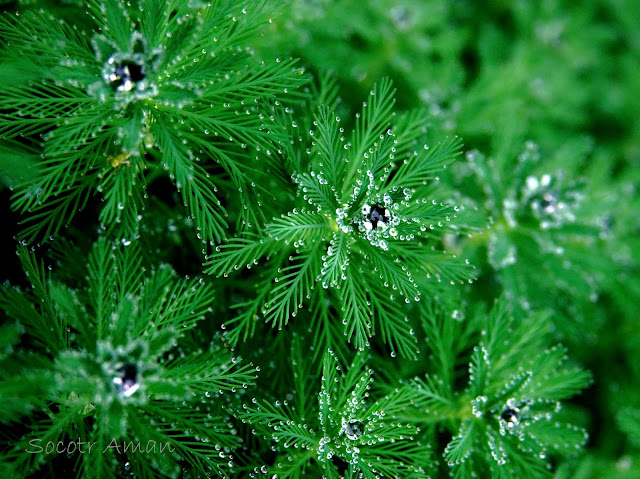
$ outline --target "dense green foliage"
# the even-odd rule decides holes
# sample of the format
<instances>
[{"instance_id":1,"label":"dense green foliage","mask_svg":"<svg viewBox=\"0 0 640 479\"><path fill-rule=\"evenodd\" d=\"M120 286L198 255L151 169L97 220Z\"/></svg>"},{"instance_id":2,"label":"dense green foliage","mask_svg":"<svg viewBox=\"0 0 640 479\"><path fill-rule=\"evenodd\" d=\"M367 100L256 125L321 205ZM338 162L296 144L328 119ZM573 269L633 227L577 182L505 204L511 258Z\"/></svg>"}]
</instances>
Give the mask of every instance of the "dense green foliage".
<instances>
[{"instance_id":1,"label":"dense green foliage","mask_svg":"<svg viewBox=\"0 0 640 479\"><path fill-rule=\"evenodd\" d=\"M0 309L0 476L13 477L475 478L640 478L640 241L640 76L640 31L634 18L638 1L448 2L441 0L210 0L0 1L0 189L5 211Z\"/></svg>"}]
</instances>

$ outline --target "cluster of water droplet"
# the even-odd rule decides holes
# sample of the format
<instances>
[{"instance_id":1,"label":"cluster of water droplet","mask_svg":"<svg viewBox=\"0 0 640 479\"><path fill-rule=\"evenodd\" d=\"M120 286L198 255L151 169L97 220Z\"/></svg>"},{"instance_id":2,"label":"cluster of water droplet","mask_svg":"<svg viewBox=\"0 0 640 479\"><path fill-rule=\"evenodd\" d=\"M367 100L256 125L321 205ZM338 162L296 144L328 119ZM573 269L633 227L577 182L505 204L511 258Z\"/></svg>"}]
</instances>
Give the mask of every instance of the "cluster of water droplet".
<instances>
[{"instance_id":1,"label":"cluster of water droplet","mask_svg":"<svg viewBox=\"0 0 640 479\"><path fill-rule=\"evenodd\" d=\"M116 386L120 395L124 397L129 397L139 389L140 385L140 377L138 373L138 366L134 363L125 363L117 369L117 375L113 377L113 382Z\"/></svg>"},{"instance_id":2,"label":"cluster of water droplet","mask_svg":"<svg viewBox=\"0 0 640 479\"><path fill-rule=\"evenodd\" d=\"M134 31L131 35L128 51L123 51L105 37L101 35L95 35L92 40L92 44L97 60L103 64L101 72L101 79L88 86L88 93L103 102L112 97L117 101L127 103L139 99L154 97L158 94L158 89L156 84L153 80L163 59L163 52L160 48L149 49L146 38L139 31Z\"/></svg>"},{"instance_id":3,"label":"cluster of water droplet","mask_svg":"<svg viewBox=\"0 0 640 479\"><path fill-rule=\"evenodd\" d=\"M500 434L504 436L508 430L511 434L520 423L522 416L526 414L528 410L527 404L525 403L524 407L515 400L515 398L509 398L506 402L505 406L499 414L499 420Z\"/></svg>"},{"instance_id":4,"label":"cluster of water droplet","mask_svg":"<svg viewBox=\"0 0 640 479\"><path fill-rule=\"evenodd\" d=\"M562 444L548 443L549 438L538 437L536 433L528 430L532 425L540 421L552 422L555 414L560 410L561 404L556 401L540 399L535 400L529 399L510 397L503 402L501 406L495 407L490 406L491 400L486 396L479 396L471 400L471 407L473 416L478 419L487 420L490 427L494 419L497 424L497 431L492 426L487 431L486 438L489 456L499 465L504 465L509 459L501 438L513 437L524 453L530 453L541 459L545 459L548 448L560 449ZM574 426L568 425L561 425L584 435L584 443L587 439L586 432ZM451 466L459 464L460 460L449 464ZM555 429L562 426L558 423L554 423Z\"/></svg>"},{"instance_id":5,"label":"cluster of water droplet","mask_svg":"<svg viewBox=\"0 0 640 479\"><path fill-rule=\"evenodd\" d=\"M382 249L388 249L388 240L399 238L398 226L404 221L409 221L401 216L400 211L401 206L408 206L412 195L409 189L403 189L403 199L395 201L390 193L379 194L374 184L373 175L368 171L367 199L357 209L348 204L336 210L335 219L340 230L345 233L357 233L359 237ZM354 204L358 204L356 200L360 194L362 180L356 180L352 197ZM397 192L399 188L395 187L392 192Z\"/></svg>"},{"instance_id":6,"label":"cluster of water droplet","mask_svg":"<svg viewBox=\"0 0 640 479\"><path fill-rule=\"evenodd\" d=\"M547 229L561 226L564 224L574 222L576 219L574 212L575 205L581 200L581 195L576 191L566 191L562 192L559 188L560 179L552 177L550 174L545 174L540 177L532 176L527 176L522 192L522 202L528 204L533 215L540 223L541 229Z\"/></svg>"},{"instance_id":7,"label":"cluster of water droplet","mask_svg":"<svg viewBox=\"0 0 640 479\"><path fill-rule=\"evenodd\" d=\"M351 440L355 440L359 438L362 434L364 430L364 426L361 421L353 420L347 421L343 416L342 421L342 427L340 431L340 435L344 434L347 438Z\"/></svg>"},{"instance_id":8,"label":"cluster of water droplet","mask_svg":"<svg viewBox=\"0 0 640 479\"><path fill-rule=\"evenodd\" d=\"M143 382L144 358L148 349L146 342L139 340L135 340L124 346L120 345L116 346L106 341L98 343L98 357L107 378L111 378L111 382L114 388L118 393L122 397L128 398L134 395L140 388Z\"/></svg>"},{"instance_id":9,"label":"cluster of water droplet","mask_svg":"<svg viewBox=\"0 0 640 479\"><path fill-rule=\"evenodd\" d=\"M561 226L576 220L575 213L576 204L581 200L581 195L573 186L567 185L561 173L552 174L544 173L539 175L529 174L525 177L521 172L531 171L540 160L540 154L537 144L531 141L527 141L523 152L519 155L515 170L515 178L522 177L502 201L502 213L507 226L514 229L521 222L525 222L532 217L536 219L543 230ZM487 198L486 205L489 210L495 211L494 196L489 184L491 180L487 178L488 173L487 169L480 166L485 163L492 169L492 159L486 159L476 151L467 153L469 164L483 182Z\"/></svg>"}]
</instances>

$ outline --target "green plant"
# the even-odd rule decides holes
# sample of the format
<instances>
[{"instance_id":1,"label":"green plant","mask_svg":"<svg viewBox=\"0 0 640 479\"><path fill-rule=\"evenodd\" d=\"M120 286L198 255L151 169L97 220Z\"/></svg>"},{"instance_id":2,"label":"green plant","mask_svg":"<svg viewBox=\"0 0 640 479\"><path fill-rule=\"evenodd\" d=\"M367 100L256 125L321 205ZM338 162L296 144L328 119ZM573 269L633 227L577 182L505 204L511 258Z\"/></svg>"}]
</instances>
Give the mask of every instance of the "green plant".
<instances>
[{"instance_id":1,"label":"green plant","mask_svg":"<svg viewBox=\"0 0 640 479\"><path fill-rule=\"evenodd\" d=\"M640 478L640 340L636 309L640 301L639 136L638 70L640 59L635 0L571 2L488 2L312 0L130 0L3 0L0 18L0 198L5 216L0 236L3 254L0 293L0 469L1 477L457 478Z\"/></svg>"},{"instance_id":2,"label":"green plant","mask_svg":"<svg viewBox=\"0 0 640 479\"><path fill-rule=\"evenodd\" d=\"M269 18L265 2L257 2L249 8L237 1L219 2L215 7L193 6L184 1L160 2L145 0L135 3L93 1L88 3L92 34L43 12L1 17L0 30L7 44L5 61L14 68L31 70L28 79L5 85L2 92L0 134L5 141L19 137L42 143L40 175L17 185L12 207L30 215L21 237L30 242L57 233L96 192L102 193L104 201L99 220L105 229L114 231L127 242L136 234L146 184L165 172L176 186L202 240L207 243L223 238L227 214L217 195L217 181L231 181L243 205L255 204L260 192L254 182L261 173L254 160L256 149L268 149L273 142L268 119L264 114L269 103L301 84L301 78L292 61L257 62L247 42ZM256 208L239 208L241 220L255 221Z\"/></svg>"},{"instance_id":3,"label":"green plant","mask_svg":"<svg viewBox=\"0 0 640 479\"><path fill-rule=\"evenodd\" d=\"M310 123L299 126L310 138L300 140L283 153L286 158L295 159L293 178L298 188L298 200L293 209L268 223L260 236L252 234L238 237L218 248L206 265L209 273L226 276L243 265L250 267L266 254L267 276L242 314L226 324L239 323L232 340L251 335L258 313L279 329L299 313L305 300L312 300L312 309L326 310L324 314L317 314L313 326L318 337L326 336L327 347L337 342L335 327L330 327L326 303L341 311L345 337L359 349L366 347L376 328L394 352L398 350L404 355L415 355L415 340L405 319L407 313L393 302L397 294L405 302L418 301L421 293L430 287L418 288L414 275L454 283L470 278L470 267L444 252L436 250L436 240L446 232L455 232L448 224L456 217L457 206L445 204L437 199L438 173L455 159L461 146L457 139L447 139L431 147L419 141L426 131L424 113L419 111L396 117L392 115L394 101L390 81L383 81L372 90L356 120L353 133L347 138L334 109L321 105ZM323 288L315 291L318 282Z\"/></svg>"},{"instance_id":4,"label":"green plant","mask_svg":"<svg viewBox=\"0 0 640 479\"><path fill-rule=\"evenodd\" d=\"M421 411L414 420L417 424L442 425L452 433L453 437L444 450L444 457L456 477L463 478L479 474L489 477L548 477L549 457L573 456L587 443L588 435L585 430L569 423L570 414L563 414L560 401L570 397L590 384L591 375L568 362L567 350L560 346L549 347L551 323L547 314L535 314L519 318L513 317L505 301L497 302L489 313L475 312L471 316L450 307L434 306L425 317L424 329L432 352L433 372L412 382L410 390L415 391L413 403ZM465 389L459 388L454 365L468 360L469 379ZM478 344L469 352L461 348L457 338L478 338Z\"/></svg>"},{"instance_id":5,"label":"green plant","mask_svg":"<svg viewBox=\"0 0 640 479\"><path fill-rule=\"evenodd\" d=\"M31 420L25 423L26 432L3 457L3 464L14 478L24 476L42 467L43 455L76 452L80 454L77 472L86 477L116 477L127 469L139 477L153 474L174 475L186 466L196 475L208 473L225 475L232 466L232 456L224 452L238 446L239 438L232 434L228 417L216 399L222 395L248 386L253 381L255 369L248 365L242 365L214 340L207 349L195 349L187 336L214 304L212 287L193 281L179 280L169 267L160 264L145 275L140 252L133 244L127 248L101 240L92 249L86 269L87 283L76 289L51 279L43 264L23 247L18 252L31 287L25 290L4 285L0 294L0 306L13 321L5 327L12 333L3 336L4 348L15 348L23 336L29 339L14 355L3 357L2 420L5 424L28 414ZM134 460L135 452L141 452L141 460Z\"/></svg>"},{"instance_id":6,"label":"green plant","mask_svg":"<svg viewBox=\"0 0 640 479\"><path fill-rule=\"evenodd\" d=\"M397 390L375 401L369 399L373 376L372 369L362 370L366 355L361 353L347 369L343 370L333 352L329 349L323 354L321 385L316 393L318 379L305 362L300 341L294 341L291 352L294 382L295 386L290 398L273 402L252 400L238 415L241 420L255 427L254 431L273 441L279 454L271 471L281 478L321 475L328 478L349 477L374 477L378 475L389 477L428 477L427 472L431 465L429 449L418 440L419 429L413 425L394 423L394 415L408 407L413 394L410 390Z\"/></svg>"}]
</instances>

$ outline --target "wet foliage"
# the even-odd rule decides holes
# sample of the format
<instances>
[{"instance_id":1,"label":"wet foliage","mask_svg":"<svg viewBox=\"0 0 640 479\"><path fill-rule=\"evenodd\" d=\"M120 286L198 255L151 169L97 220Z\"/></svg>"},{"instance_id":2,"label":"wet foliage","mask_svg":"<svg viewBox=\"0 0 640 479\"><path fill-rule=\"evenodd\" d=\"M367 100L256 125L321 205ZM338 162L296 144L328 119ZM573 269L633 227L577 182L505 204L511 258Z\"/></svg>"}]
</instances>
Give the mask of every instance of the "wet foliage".
<instances>
[{"instance_id":1,"label":"wet foliage","mask_svg":"<svg viewBox=\"0 0 640 479\"><path fill-rule=\"evenodd\" d=\"M640 478L640 331L637 309L640 299L640 101L640 37L634 15L638 1L452 2L441 0L211 0L54 0L0 0L0 195L5 213L0 301L0 476L5 477L63 477L442 478Z\"/></svg>"}]
</instances>

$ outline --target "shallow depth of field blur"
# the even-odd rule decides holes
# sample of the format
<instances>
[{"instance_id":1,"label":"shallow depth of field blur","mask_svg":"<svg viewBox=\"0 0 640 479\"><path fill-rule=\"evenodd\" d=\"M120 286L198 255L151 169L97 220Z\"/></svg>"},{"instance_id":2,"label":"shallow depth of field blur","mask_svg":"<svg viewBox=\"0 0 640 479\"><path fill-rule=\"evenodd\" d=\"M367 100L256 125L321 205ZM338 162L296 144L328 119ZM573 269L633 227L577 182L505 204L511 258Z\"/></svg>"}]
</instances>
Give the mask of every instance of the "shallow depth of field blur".
<instances>
[{"instance_id":1,"label":"shallow depth of field blur","mask_svg":"<svg viewBox=\"0 0 640 479\"><path fill-rule=\"evenodd\" d=\"M533 145L541 163L540 171L563 177L566 183L582 184L584 217L607 222L601 235L607 236L607 252L593 250L587 261L603 260L597 267L601 287L586 294L570 290L547 273L540 259L522 254L522 270L533 279L532 294L540 294L540 307L550 306L557 295L553 315L558 340L569 347L570 355L592 371L595 383L577 399L588 416L583 418L590 435L587 452L573 467L558 471L558 477L640 477L640 317L637 306L640 295L640 202L637 190L640 185L640 1L492 1L488 2L429 0L293 0L282 17L276 19L273 36L265 36L264 55L299 57L307 70L316 73L330 72L339 82L345 112L354 111L376 80L387 75L395 81L399 108L422 106L431 114L434 137L450 135L462 136L468 156L483 155L496 170L493 175L501 188L508 192L512 170L520 155ZM465 165L454 165L448 181L481 211L488 210L487 218L499 213L480 186L471 181ZM475 289L477 296L493 297L498 286L490 271L491 255L470 245L462 250L483 270ZM578 280L568 275L566 284Z\"/></svg>"},{"instance_id":2,"label":"shallow depth of field blur","mask_svg":"<svg viewBox=\"0 0 640 479\"><path fill-rule=\"evenodd\" d=\"M478 267L478 277L466 301L470 303L509 292L522 309L548 310L553 317L555 339L568 348L571 357L593 373L594 383L573 401L577 423L586 427L590 436L585 453L558 470L555 477L598 478L640 478L640 223L640 0L451 1L443 0L288 0L256 46L256 54L268 58L299 58L299 65L315 76L328 74L337 80L344 117L352 117L376 81L389 76L395 84L398 110L421 106L430 116L433 139L456 135L463 139L465 153L441 179L455 201L466 206L479 231L493 223L496 231L515 217L519 225L533 224L530 235L496 237L489 231L451 245ZM518 202L529 201L537 186L551 182L575 200L575 226L598 225L597 246L564 240L560 244L538 216L527 217ZM0 2L0 10L47 7L55 14L83 21L82 8L70 1ZM528 182L529 194L513 178L514 168L522 155L536 156L537 176ZM578 267L554 270L538 255L541 250L568 260ZM9 216L10 227L2 234L2 248L13 249L17 216ZM542 198L537 207L546 212L553 210L551 200ZM8 208L9 191L2 187L3 208ZM0 82L18 73L0 70ZM566 221L562 216L552 216L548 221ZM484 164L484 178L475 168ZM518 291L529 299L519 302Z\"/></svg>"}]
</instances>

